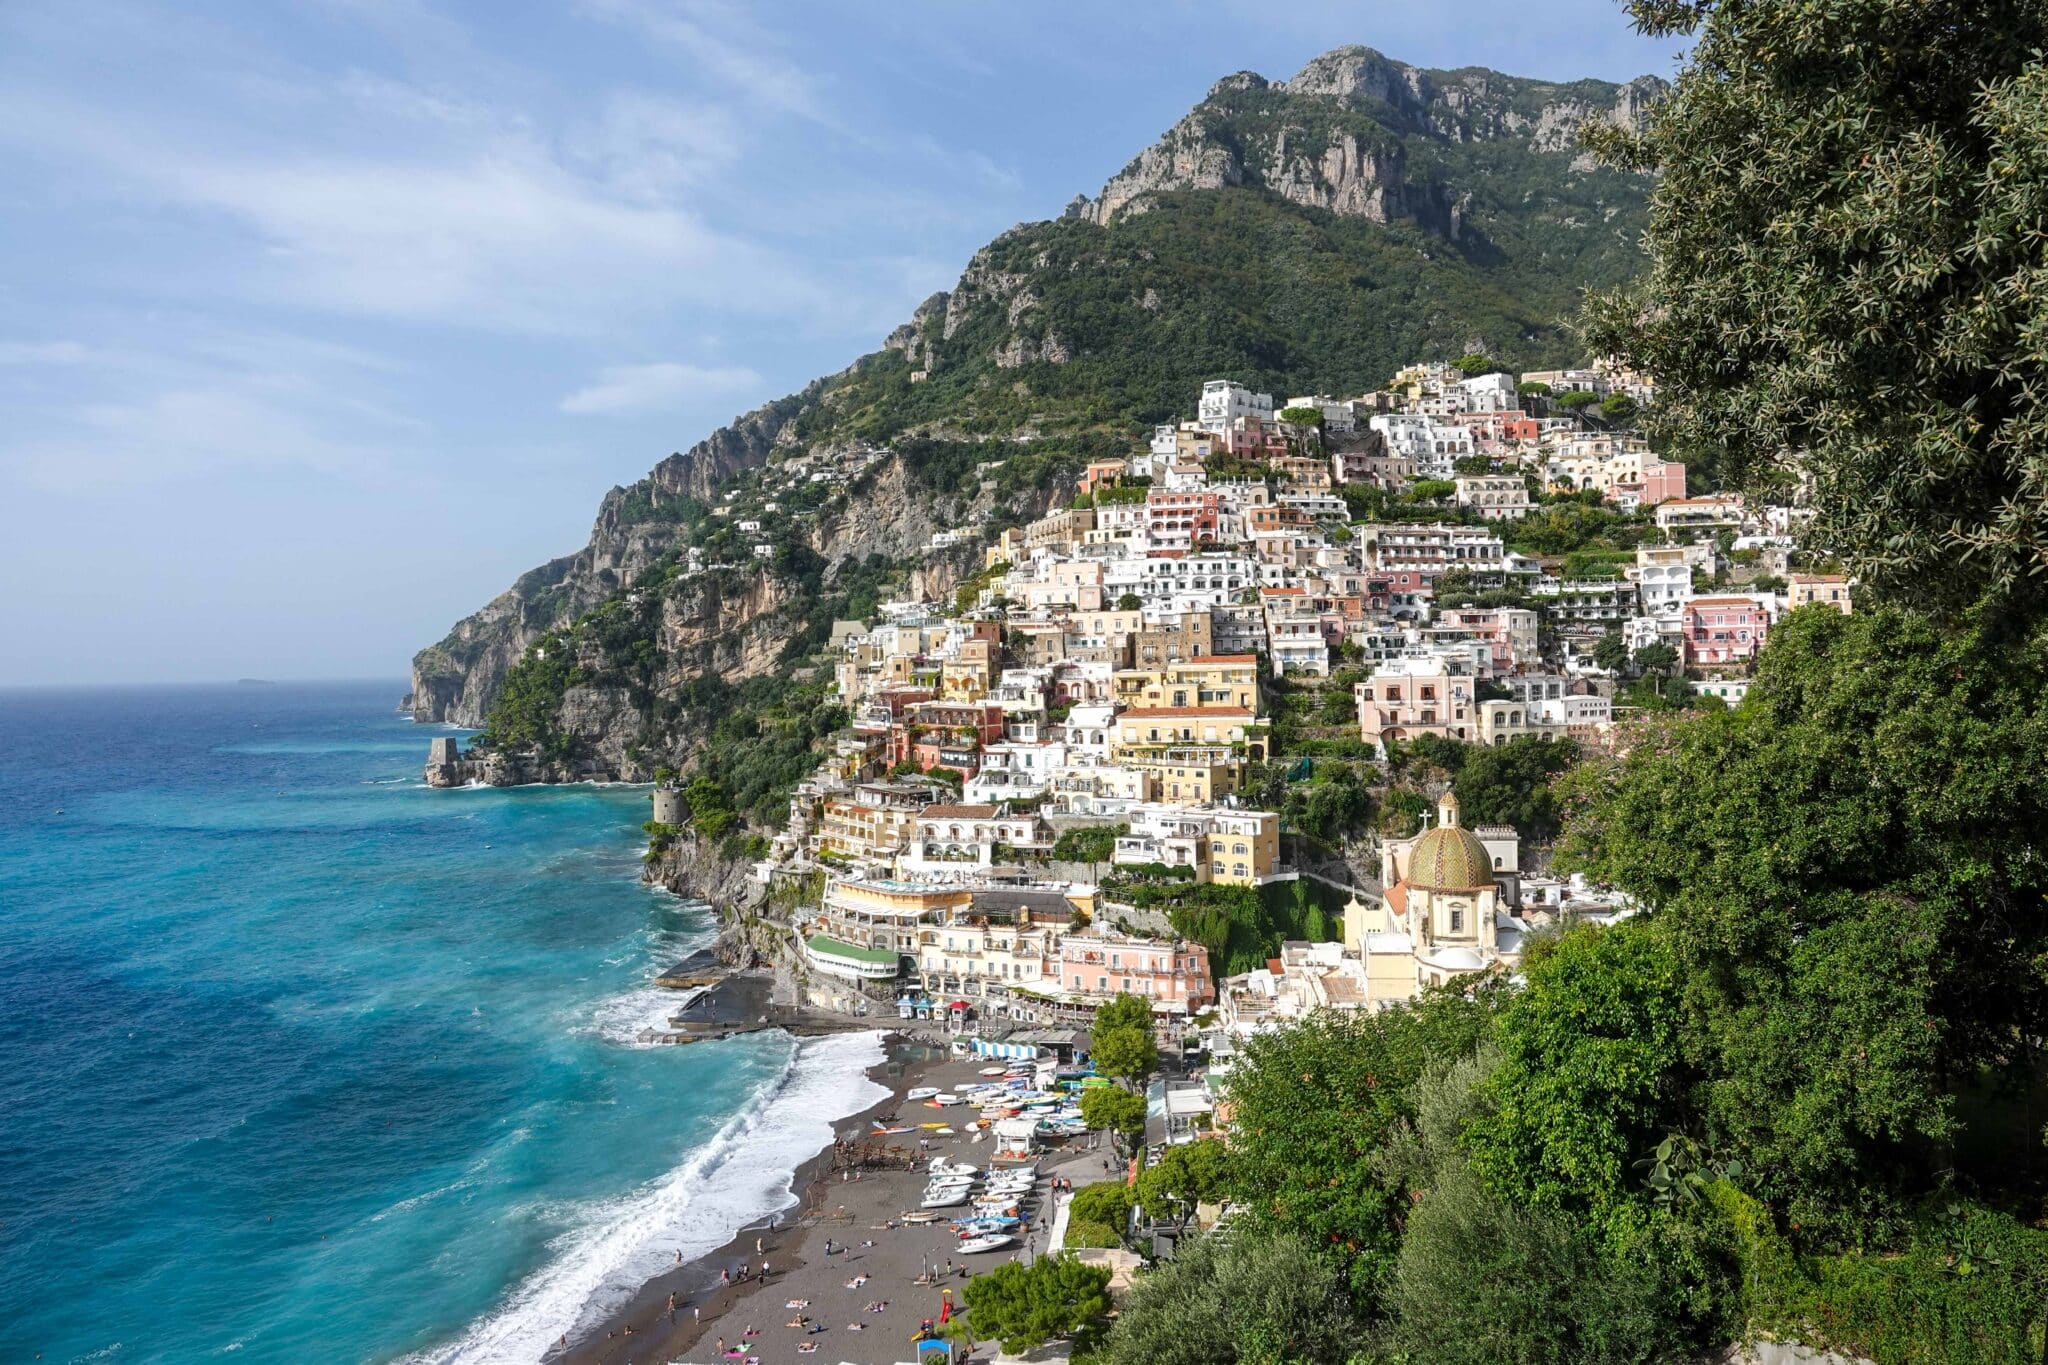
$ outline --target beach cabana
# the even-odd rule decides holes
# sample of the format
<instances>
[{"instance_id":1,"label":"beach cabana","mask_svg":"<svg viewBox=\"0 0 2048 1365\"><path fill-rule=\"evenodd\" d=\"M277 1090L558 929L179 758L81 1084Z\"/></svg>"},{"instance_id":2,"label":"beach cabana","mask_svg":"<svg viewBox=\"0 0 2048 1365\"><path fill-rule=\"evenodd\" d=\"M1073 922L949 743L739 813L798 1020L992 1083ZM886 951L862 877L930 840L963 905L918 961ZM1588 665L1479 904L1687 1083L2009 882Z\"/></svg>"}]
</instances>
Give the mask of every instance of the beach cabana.
<instances>
[{"instance_id":1,"label":"beach cabana","mask_svg":"<svg viewBox=\"0 0 2048 1365\"><path fill-rule=\"evenodd\" d=\"M992 1126L996 1147L992 1154L992 1160L1028 1160L1034 1156L1037 1148L1036 1119L1031 1117L997 1119Z\"/></svg>"},{"instance_id":2,"label":"beach cabana","mask_svg":"<svg viewBox=\"0 0 2048 1365\"><path fill-rule=\"evenodd\" d=\"M972 1044L973 1055L978 1058L990 1058L998 1060L1035 1060L1039 1055L1038 1046L1026 1043L992 1042L976 1038Z\"/></svg>"}]
</instances>

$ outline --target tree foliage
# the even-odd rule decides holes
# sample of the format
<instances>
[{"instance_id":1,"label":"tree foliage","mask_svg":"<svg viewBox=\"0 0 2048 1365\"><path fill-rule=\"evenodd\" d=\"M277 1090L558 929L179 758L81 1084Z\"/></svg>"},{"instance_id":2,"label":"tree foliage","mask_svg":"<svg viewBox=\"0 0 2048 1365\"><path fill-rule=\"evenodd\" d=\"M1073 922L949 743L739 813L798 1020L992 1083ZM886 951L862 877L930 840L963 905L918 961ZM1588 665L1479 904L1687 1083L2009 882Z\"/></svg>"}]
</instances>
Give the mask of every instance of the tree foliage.
<instances>
[{"instance_id":1,"label":"tree foliage","mask_svg":"<svg viewBox=\"0 0 2048 1365\"><path fill-rule=\"evenodd\" d=\"M1409 1221L1390 1295L1397 1316L1393 1340L1411 1359L1445 1365L1618 1365L1664 1358L1684 1337L1665 1313L1656 1265L1647 1259L1610 1255L1574 1220L1553 1210L1529 1209L1495 1194L1461 1162L1441 1167Z\"/></svg>"},{"instance_id":2,"label":"tree foliage","mask_svg":"<svg viewBox=\"0 0 2048 1365\"><path fill-rule=\"evenodd\" d=\"M1409 1009L1372 1014L1320 1012L1295 1026L1247 1039L1230 1074L1226 1093L1234 1112L1225 1184L1232 1199L1244 1206L1247 1221L1290 1233L1340 1258L1357 1290L1370 1301L1390 1269L1408 1201L1399 1180L1373 1161L1399 1127L1413 1119L1413 1085L1432 1057L1459 1057L1471 1051L1489 1029L1495 1001L1490 991L1476 999L1431 992Z\"/></svg>"},{"instance_id":3,"label":"tree foliage","mask_svg":"<svg viewBox=\"0 0 2048 1365\"><path fill-rule=\"evenodd\" d=\"M1222 1139L1211 1138L1170 1146L1159 1160L1146 1168L1138 1175L1135 1196L1148 1215L1157 1220L1174 1219L1184 1223L1194 1212L1196 1204L1216 1201L1224 1193L1229 1157Z\"/></svg>"},{"instance_id":4,"label":"tree foliage","mask_svg":"<svg viewBox=\"0 0 2048 1365\"><path fill-rule=\"evenodd\" d=\"M1651 730L1623 761L1569 782L1570 823L1559 861L1632 892L1652 908L1676 974L1688 1057L1704 1078L1688 1092L1706 1138L1751 1170L1759 1191L1805 1224L1863 1228L1956 1163L1959 1089L1984 1071L2031 1084L2023 1065L2048 1005L2045 831L2048 823L2048 639L1940 629L1919 615L1883 609L1845 617L1818 606L1788 614L1762 652L1747 702ZM2037 1149L1962 1174L1996 1188L2041 1178Z\"/></svg>"},{"instance_id":5,"label":"tree foliage","mask_svg":"<svg viewBox=\"0 0 2048 1365\"><path fill-rule=\"evenodd\" d=\"M1142 1095L1111 1086L1095 1086L1083 1090L1080 1106L1083 1121L1092 1131L1108 1131L1127 1142L1133 1142L1143 1136L1147 1114L1146 1098Z\"/></svg>"},{"instance_id":6,"label":"tree foliage","mask_svg":"<svg viewBox=\"0 0 2048 1365\"><path fill-rule=\"evenodd\" d=\"M1102 1244L1120 1246L1126 1243L1131 1211L1137 1206L1137 1192L1123 1180L1104 1180L1080 1187L1074 1194L1068 1208L1068 1244L1074 1245L1073 1231L1077 1226L1109 1232L1110 1240Z\"/></svg>"},{"instance_id":7,"label":"tree foliage","mask_svg":"<svg viewBox=\"0 0 2048 1365\"><path fill-rule=\"evenodd\" d=\"M2039 227L2048 217L2048 10L2035 0L1767 0L1636 0L1629 8L1650 32L1690 34L1690 62L1641 135L1606 130L1598 142L1613 161L1656 170L1645 278L1596 302L1587 319L1589 343L1659 377L1656 426L1681 447L1702 451L1723 474L1765 484L1801 469L1814 478L1819 515L1812 532L1872 588L1922 604L1955 607L1977 599L2034 616L2048 599L2048 278Z\"/></svg>"},{"instance_id":8,"label":"tree foliage","mask_svg":"<svg viewBox=\"0 0 2048 1365\"><path fill-rule=\"evenodd\" d=\"M1228 1236L1205 1235L1183 1245L1169 1262L1140 1278L1097 1360L1109 1365L1281 1365L1289 1362L1340 1365L1350 1358L1360 1336L1360 1324L1347 1295L1340 1265L1301 1236L1233 1228Z\"/></svg>"},{"instance_id":9,"label":"tree foliage","mask_svg":"<svg viewBox=\"0 0 2048 1365\"><path fill-rule=\"evenodd\" d=\"M1124 992L1098 1008L1091 1027L1090 1056L1098 1072L1129 1085L1139 1085L1157 1066L1159 1057L1150 1002L1142 997Z\"/></svg>"},{"instance_id":10,"label":"tree foliage","mask_svg":"<svg viewBox=\"0 0 2048 1365\"><path fill-rule=\"evenodd\" d=\"M964 1291L968 1322L976 1337L1000 1341L1006 1352L1027 1352L1057 1337L1082 1333L1100 1324L1112 1307L1107 1290L1109 1269L1084 1264L1071 1255L1055 1255L1041 1257L1028 1264L1012 1261L969 1281Z\"/></svg>"},{"instance_id":11,"label":"tree foliage","mask_svg":"<svg viewBox=\"0 0 2048 1365\"><path fill-rule=\"evenodd\" d=\"M1658 926L1627 921L1608 929L1584 929L1567 934L1540 960L1525 967L1527 985L1502 1011L1497 1034L1502 1060L1487 1084L1493 1112L1475 1121L1468 1138L1477 1168L1493 1187L1523 1206L1555 1212L1604 1216L1633 1197L1632 1164L1638 1153L1653 1143L1674 1112L1679 1040L1677 966Z\"/></svg>"}]
</instances>

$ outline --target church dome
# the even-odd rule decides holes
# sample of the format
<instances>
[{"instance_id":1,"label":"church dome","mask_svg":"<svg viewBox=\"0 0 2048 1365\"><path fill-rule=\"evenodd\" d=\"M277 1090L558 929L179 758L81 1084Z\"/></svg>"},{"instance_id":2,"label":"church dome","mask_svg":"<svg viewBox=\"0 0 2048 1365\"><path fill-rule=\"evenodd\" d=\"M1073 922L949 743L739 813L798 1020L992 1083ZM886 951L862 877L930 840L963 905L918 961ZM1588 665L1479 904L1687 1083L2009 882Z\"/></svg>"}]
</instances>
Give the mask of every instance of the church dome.
<instances>
[{"instance_id":1,"label":"church dome","mask_svg":"<svg viewBox=\"0 0 2048 1365\"><path fill-rule=\"evenodd\" d=\"M1470 830L1459 825L1456 797L1447 792L1439 804L1439 824L1421 835L1408 854L1405 879L1410 887L1432 891L1477 891L1493 888L1494 882L1490 856L1481 840Z\"/></svg>"}]
</instances>

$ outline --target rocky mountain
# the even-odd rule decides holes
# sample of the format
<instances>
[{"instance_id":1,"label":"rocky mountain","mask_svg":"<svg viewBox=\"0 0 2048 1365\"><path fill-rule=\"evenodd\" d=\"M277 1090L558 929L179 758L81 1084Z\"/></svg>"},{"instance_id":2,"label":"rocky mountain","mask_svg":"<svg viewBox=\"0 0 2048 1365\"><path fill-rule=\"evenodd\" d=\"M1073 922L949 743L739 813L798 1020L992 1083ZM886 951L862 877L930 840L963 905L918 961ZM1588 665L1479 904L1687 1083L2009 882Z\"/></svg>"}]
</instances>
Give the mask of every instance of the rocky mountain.
<instances>
[{"instance_id":1,"label":"rocky mountain","mask_svg":"<svg viewBox=\"0 0 2048 1365\"><path fill-rule=\"evenodd\" d=\"M1219 80L1202 103L1107 183L1097 198L1076 198L1066 213L1106 227L1118 217L1146 211L1160 192L1250 187L1266 190L1294 203L1381 223L1410 218L1457 240L1474 201L1499 197L1488 179L1485 156L1469 154L1481 144L1507 148L1522 157L1562 157L1567 175L1585 175L1597 167L1578 146L1577 129L1590 119L1636 128L1667 83L1648 76L1620 85L1590 80L1564 84L1519 79L1477 68L1443 72L1410 67L1360 45L1318 56L1291 80L1275 83L1248 71Z\"/></svg>"},{"instance_id":2,"label":"rocky mountain","mask_svg":"<svg viewBox=\"0 0 2048 1365\"><path fill-rule=\"evenodd\" d=\"M1202 380L1227 376L1281 393L1369 391L1407 360L1479 350L1530 368L1579 358L1564 324L1584 286L1615 283L1634 273L1647 189L1640 177L1592 165L1575 144L1584 119L1638 120L1661 81L1545 83L1476 70L1425 72L1363 48L1342 48L1277 84L1247 72L1223 79L1197 108L1090 199L1078 199L1060 219L1015 227L975 254L954 289L927 298L878 350L668 457L637 483L605 494L587 546L528 574L413 660L414 717L484 727L494 782L650 774L656 766L687 767L714 727L732 744L757 746L761 771L810 761L791 737L824 705L815 652L835 615L861 615L883 596L948 590L980 565L976 543L1045 509L1089 457L1123 452L1148 424L1186 416ZM936 531L966 531L962 545L937 555L929 548Z\"/></svg>"}]
</instances>

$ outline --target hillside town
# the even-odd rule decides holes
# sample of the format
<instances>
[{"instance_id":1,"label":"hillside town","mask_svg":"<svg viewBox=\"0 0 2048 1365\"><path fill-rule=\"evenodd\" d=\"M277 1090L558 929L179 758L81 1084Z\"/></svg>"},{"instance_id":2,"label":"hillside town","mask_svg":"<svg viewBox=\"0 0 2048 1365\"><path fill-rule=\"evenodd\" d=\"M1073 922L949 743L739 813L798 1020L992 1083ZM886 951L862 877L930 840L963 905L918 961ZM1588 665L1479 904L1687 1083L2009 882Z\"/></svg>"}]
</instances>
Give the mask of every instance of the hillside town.
<instances>
[{"instance_id":1,"label":"hillside town","mask_svg":"<svg viewBox=\"0 0 2048 1365\"><path fill-rule=\"evenodd\" d=\"M985 1038L1062 1036L1122 994L1150 1001L1162 1040L1227 1058L1232 1041L1322 1009L1379 1011L1461 978L1514 973L1529 929L1627 915L1624 897L1547 873L1547 853L1512 826L1467 821L1449 790L1346 856L1290 824L1274 792L1320 771L1375 774L1416 745L1564 742L1589 755L1626 745L1630 716L1647 708L1739 702L1757 652L1782 614L1810 603L1849 612L1850 583L1805 563L1796 537L1805 509L1689 490L1685 465L1655 455L1632 419L1656 398L1652 379L1611 365L1514 375L1469 358L1410 366L1364 397L1272 396L1223 378L1202 384L1190 419L1163 426L1122 458L1094 461L1046 516L999 532L951 602L883 602L871 620L837 622L830 639L837 697L852 719L824 765L798 787L756 878L814 877L786 930L808 1004L853 1015L934 1021ZM1226 961L1176 916L1203 899L1237 918L1321 928ZM679 793L661 794L657 822L687 820ZM753 534L779 509L771 499L738 524ZM838 470L783 469L794 484L834 477ZM937 532L935 550L958 544L973 528Z\"/></svg>"}]
</instances>

